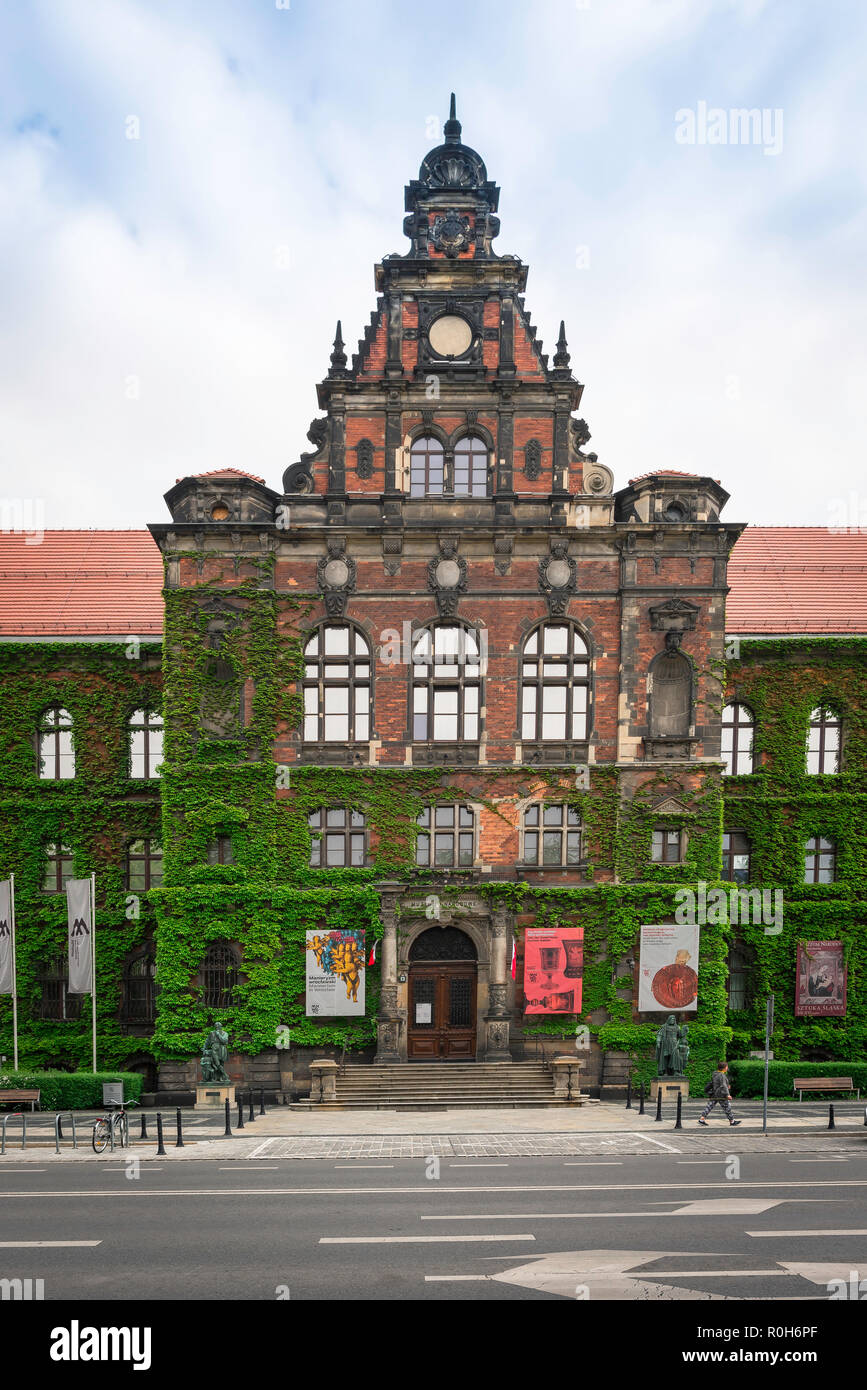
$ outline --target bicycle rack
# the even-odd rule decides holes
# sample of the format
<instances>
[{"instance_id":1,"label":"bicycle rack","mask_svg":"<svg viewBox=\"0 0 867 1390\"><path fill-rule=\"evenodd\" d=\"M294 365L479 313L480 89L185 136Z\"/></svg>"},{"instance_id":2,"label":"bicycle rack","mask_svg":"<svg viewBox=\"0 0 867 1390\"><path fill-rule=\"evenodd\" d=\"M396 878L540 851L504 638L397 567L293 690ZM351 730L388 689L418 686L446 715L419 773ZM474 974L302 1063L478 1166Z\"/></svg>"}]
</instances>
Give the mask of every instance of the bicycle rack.
<instances>
[{"instance_id":1,"label":"bicycle rack","mask_svg":"<svg viewBox=\"0 0 867 1390\"><path fill-rule=\"evenodd\" d=\"M63 1112L57 1112L54 1119L55 1129L55 1152L60 1153L60 1140L63 1139L62 1123ZM68 1112L72 1133L72 1143L73 1149L77 1149L77 1139L75 1127L75 1121L74 1112Z\"/></svg>"},{"instance_id":2,"label":"bicycle rack","mask_svg":"<svg viewBox=\"0 0 867 1390\"><path fill-rule=\"evenodd\" d=\"M0 1129L0 1156L6 1153L6 1127L9 1119L21 1118L22 1122L22 1139L21 1148L26 1149L26 1116L24 1112L20 1112L4 1113L0 1119L2 1122L2 1129Z\"/></svg>"}]
</instances>

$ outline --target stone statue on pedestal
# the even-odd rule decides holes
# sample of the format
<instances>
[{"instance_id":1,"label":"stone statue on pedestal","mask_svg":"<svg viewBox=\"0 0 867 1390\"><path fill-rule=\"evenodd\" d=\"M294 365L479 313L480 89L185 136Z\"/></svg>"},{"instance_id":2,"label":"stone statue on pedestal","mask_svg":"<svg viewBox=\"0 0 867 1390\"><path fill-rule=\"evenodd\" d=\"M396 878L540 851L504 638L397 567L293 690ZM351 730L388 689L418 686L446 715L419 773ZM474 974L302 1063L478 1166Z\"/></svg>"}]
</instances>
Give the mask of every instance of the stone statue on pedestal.
<instances>
[{"instance_id":1,"label":"stone statue on pedestal","mask_svg":"<svg viewBox=\"0 0 867 1390\"><path fill-rule=\"evenodd\" d=\"M660 1026L656 1036L656 1051L657 1073L658 1077L672 1076L681 1074L679 1067L679 1031L674 1015L670 1015L664 1024Z\"/></svg>"},{"instance_id":2,"label":"stone statue on pedestal","mask_svg":"<svg viewBox=\"0 0 867 1390\"><path fill-rule=\"evenodd\" d=\"M205 1083L229 1084L230 1079L225 1069L225 1064L228 1059L228 1036L221 1023L217 1023L207 1036L204 1043L201 1057L202 1079Z\"/></svg>"}]
</instances>

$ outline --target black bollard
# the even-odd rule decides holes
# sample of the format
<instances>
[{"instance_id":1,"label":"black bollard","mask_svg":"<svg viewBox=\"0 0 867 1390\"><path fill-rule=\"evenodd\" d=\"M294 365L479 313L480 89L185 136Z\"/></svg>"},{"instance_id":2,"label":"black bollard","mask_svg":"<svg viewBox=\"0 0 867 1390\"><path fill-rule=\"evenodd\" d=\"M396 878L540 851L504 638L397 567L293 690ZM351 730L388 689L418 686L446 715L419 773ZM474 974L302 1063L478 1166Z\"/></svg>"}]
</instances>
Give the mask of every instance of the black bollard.
<instances>
[{"instance_id":1,"label":"black bollard","mask_svg":"<svg viewBox=\"0 0 867 1390\"><path fill-rule=\"evenodd\" d=\"M657 1094L657 1107L656 1111L655 1122L662 1122L662 1090L660 1085Z\"/></svg>"},{"instance_id":2,"label":"black bollard","mask_svg":"<svg viewBox=\"0 0 867 1390\"><path fill-rule=\"evenodd\" d=\"M264 1116L266 1113L265 1109L264 1096L264 1089L260 1089L260 1102L259 1115Z\"/></svg>"},{"instance_id":3,"label":"black bollard","mask_svg":"<svg viewBox=\"0 0 867 1390\"><path fill-rule=\"evenodd\" d=\"M237 1127L239 1130L244 1128L243 1103L240 1093L238 1099L238 1116Z\"/></svg>"},{"instance_id":4,"label":"black bollard","mask_svg":"<svg viewBox=\"0 0 867 1390\"><path fill-rule=\"evenodd\" d=\"M682 1129L682 1094L680 1090L678 1090L677 1097L677 1103L675 1129Z\"/></svg>"},{"instance_id":5,"label":"black bollard","mask_svg":"<svg viewBox=\"0 0 867 1390\"><path fill-rule=\"evenodd\" d=\"M62 1116L58 1113L57 1120L57 1135L59 1140L63 1140L62 1121Z\"/></svg>"},{"instance_id":6,"label":"black bollard","mask_svg":"<svg viewBox=\"0 0 867 1390\"><path fill-rule=\"evenodd\" d=\"M835 1130L834 1106L832 1102L829 1106L829 1113L828 1130Z\"/></svg>"},{"instance_id":7,"label":"black bollard","mask_svg":"<svg viewBox=\"0 0 867 1390\"><path fill-rule=\"evenodd\" d=\"M254 1121L256 1117L254 1111L253 1091L251 1087L249 1095L249 1108L248 1123Z\"/></svg>"},{"instance_id":8,"label":"black bollard","mask_svg":"<svg viewBox=\"0 0 867 1390\"><path fill-rule=\"evenodd\" d=\"M225 1126L224 1137L232 1137L232 1132L230 1122L230 1103L228 1099L225 1100Z\"/></svg>"},{"instance_id":9,"label":"black bollard","mask_svg":"<svg viewBox=\"0 0 867 1390\"><path fill-rule=\"evenodd\" d=\"M141 1116L140 1139L147 1139L148 1136L147 1131L147 1121L145 1113L142 1112Z\"/></svg>"},{"instance_id":10,"label":"black bollard","mask_svg":"<svg viewBox=\"0 0 867 1390\"><path fill-rule=\"evenodd\" d=\"M867 1107L865 1107L865 1109L864 1126L867 1127Z\"/></svg>"},{"instance_id":11,"label":"black bollard","mask_svg":"<svg viewBox=\"0 0 867 1390\"><path fill-rule=\"evenodd\" d=\"M644 1115L645 1111L645 1086L643 1080L640 1086L639 1109L639 1115Z\"/></svg>"},{"instance_id":12,"label":"black bollard","mask_svg":"<svg viewBox=\"0 0 867 1390\"><path fill-rule=\"evenodd\" d=\"M166 1156L166 1152L163 1140L163 1125L161 1112L158 1112L156 1117L157 1125L157 1137L158 1141L157 1152L157 1156Z\"/></svg>"},{"instance_id":13,"label":"black bollard","mask_svg":"<svg viewBox=\"0 0 867 1390\"><path fill-rule=\"evenodd\" d=\"M179 1106L176 1111L176 1122L177 1132L176 1147L185 1147L182 1135L182 1118Z\"/></svg>"},{"instance_id":14,"label":"black bollard","mask_svg":"<svg viewBox=\"0 0 867 1390\"><path fill-rule=\"evenodd\" d=\"M632 1098L631 1077L629 1077L627 1081L627 1090L626 1109L632 1109Z\"/></svg>"}]
</instances>

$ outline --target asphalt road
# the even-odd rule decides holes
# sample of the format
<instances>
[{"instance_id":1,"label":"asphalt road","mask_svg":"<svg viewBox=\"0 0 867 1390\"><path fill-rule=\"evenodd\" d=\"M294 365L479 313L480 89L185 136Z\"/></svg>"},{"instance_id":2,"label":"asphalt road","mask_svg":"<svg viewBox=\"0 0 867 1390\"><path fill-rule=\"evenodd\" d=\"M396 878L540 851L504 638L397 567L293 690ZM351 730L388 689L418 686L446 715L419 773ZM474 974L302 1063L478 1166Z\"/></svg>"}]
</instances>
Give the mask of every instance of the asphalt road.
<instances>
[{"instance_id":1,"label":"asphalt road","mask_svg":"<svg viewBox=\"0 0 867 1390\"><path fill-rule=\"evenodd\" d=\"M853 1148L844 1154L743 1154L734 1160L685 1154L646 1157L455 1159L374 1161L200 1161L140 1163L135 1177L125 1162L65 1163L17 1169L7 1160L0 1172L0 1278L41 1278L46 1300L380 1300L789 1299L828 1301L831 1279L867 1278L867 1154Z\"/></svg>"}]
</instances>

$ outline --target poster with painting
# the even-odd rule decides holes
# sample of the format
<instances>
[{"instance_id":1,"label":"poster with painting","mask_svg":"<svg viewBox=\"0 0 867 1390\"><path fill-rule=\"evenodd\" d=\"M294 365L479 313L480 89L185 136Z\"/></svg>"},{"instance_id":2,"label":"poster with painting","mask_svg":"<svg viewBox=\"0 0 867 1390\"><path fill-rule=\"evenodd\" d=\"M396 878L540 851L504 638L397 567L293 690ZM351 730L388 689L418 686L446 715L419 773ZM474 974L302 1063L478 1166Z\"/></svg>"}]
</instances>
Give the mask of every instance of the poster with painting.
<instances>
[{"instance_id":1,"label":"poster with painting","mask_svg":"<svg viewBox=\"0 0 867 1390\"><path fill-rule=\"evenodd\" d=\"M640 1012L697 1012L699 941L699 928L697 924L664 923L642 926L640 942L639 989L638 1008Z\"/></svg>"},{"instance_id":2,"label":"poster with painting","mask_svg":"<svg viewBox=\"0 0 867 1390\"><path fill-rule=\"evenodd\" d=\"M524 939L524 976L525 1014L573 1014L581 1011L582 1003L583 946L583 928L564 927L551 929L527 929Z\"/></svg>"},{"instance_id":3,"label":"poster with painting","mask_svg":"<svg viewBox=\"0 0 867 1390\"><path fill-rule=\"evenodd\" d=\"M365 1011L365 931L353 929L306 931L306 1013L307 1017L363 1016Z\"/></svg>"},{"instance_id":4,"label":"poster with painting","mask_svg":"<svg viewBox=\"0 0 867 1390\"><path fill-rule=\"evenodd\" d=\"M795 1015L802 1017L843 1017L846 1013L847 977L843 945L840 940L799 941L797 951Z\"/></svg>"}]
</instances>

